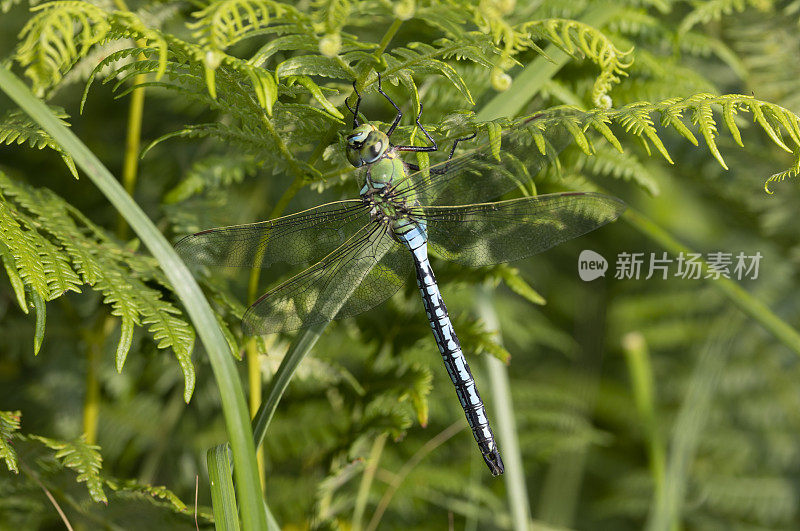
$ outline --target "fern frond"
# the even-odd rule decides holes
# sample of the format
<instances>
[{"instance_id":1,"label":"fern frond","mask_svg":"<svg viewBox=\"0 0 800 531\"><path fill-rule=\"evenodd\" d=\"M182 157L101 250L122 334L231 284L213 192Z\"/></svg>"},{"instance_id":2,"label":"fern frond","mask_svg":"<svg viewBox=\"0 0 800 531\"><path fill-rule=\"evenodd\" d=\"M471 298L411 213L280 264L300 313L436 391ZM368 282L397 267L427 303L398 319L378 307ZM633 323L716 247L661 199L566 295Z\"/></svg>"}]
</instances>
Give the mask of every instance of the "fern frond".
<instances>
[{"instance_id":1,"label":"fern frond","mask_svg":"<svg viewBox=\"0 0 800 531\"><path fill-rule=\"evenodd\" d=\"M32 148L39 149L49 148L57 152L61 157L72 175L77 179L78 173L71 155L66 152L45 132L25 115L20 112L10 112L0 123L0 144L12 145L16 144L20 145L26 143ZM63 125L69 125L67 121L68 116L62 109L52 108L53 112L59 119Z\"/></svg>"},{"instance_id":2,"label":"fern frond","mask_svg":"<svg viewBox=\"0 0 800 531\"><path fill-rule=\"evenodd\" d=\"M16 452L12 444L12 440L20 427L21 411L0 411L0 458L5 462L7 467L10 472L18 473L17 458Z\"/></svg>"},{"instance_id":3,"label":"fern frond","mask_svg":"<svg viewBox=\"0 0 800 531\"><path fill-rule=\"evenodd\" d=\"M4 243L0 243L0 261L2 261L3 265L16 296L18 305L23 312L27 314L29 311L25 293L25 284L14 265L15 261L9 249Z\"/></svg>"},{"instance_id":4,"label":"fern frond","mask_svg":"<svg viewBox=\"0 0 800 531\"><path fill-rule=\"evenodd\" d=\"M800 173L800 150L796 150L794 154L793 165L788 169L770 176L764 184L765 193L771 194L773 193L769 188L769 184L773 182L782 182L784 179L797 177Z\"/></svg>"},{"instance_id":5,"label":"fern frond","mask_svg":"<svg viewBox=\"0 0 800 531\"><path fill-rule=\"evenodd\" d=\"M579 172L585 171L594 176L608 176L634 183L651 196L658 196L660 187L657 180L653 178L652 170L647 168L632 153L621 153L617 150L605 145L596 146L593 156L580 155L576 160L572 161L570 166Z\"/></svg>"},{"instance_id":6,"label":"fern frond","mask_svg":"<svg viewBox=\"0 0 800 531\"><path fill-rule=\"evenodd\" d=\"M47 275L39 255L37 240L38 235L32 231L23 229L12 209L4 202L0 202L0 239L10 251L14 261L14 266L18 272L21 279L34 290L37 295L43 299L50 299L50 279Z\"/></svg>"},{"instance_id":7,"label":"fern frond","mask_svg":"<svg viewBox=\"0 0 800 531\"><path fill-rule=\"evenodd\" d=\"M0 172L0 191L33 215L28 215L0 200L0 242L10 249L14 267L25 284L44 300L52 300L67 290L80 291L79 287L83 282L104 295L103 303L111 306L111 314L121 318L121 335L116 354L117 369L121 371L131 345L135 324L151 325L148 329L159 348L171 348L175 353L184 375L186 398L190 397L193 390L195 377L190 358L194 342L194 331L187 322L178 316L180 312L172 305L162 299L160 292L144 284L144 280L154 278L163 285L167 284L154 262L138 259L128 251L119 248L101 229L82 217L77 217L90 230L90 235L76 224L75 211L60 198L48 190L37 190L15 181ZM57 244L39 233L48 232Z\"/></svg>"},{"instance_id":8,"label":"fern frond","mask_svg":"<svg viewBox=\"0 0 800 531\"><path fill-rule=\"evenodd\" d=\"M599 109L585 113L563 113L556 108L540 114L538 119L530 123L529 128L540 150L544 154L542 143L546 128L556 124L569 130L576 142L587 155L593 154L594 149L588 142L584 132L593 129L600 134L616 149L621 152L621 144L607 124L616 124L639 138L649 155L651 142L668 162L672 161L650 115L657 112L662 116L662 126L673 128L696 146L698 140L682 120L683 113L690 112L692 122L704 138L709 150L723 168L727 168L716 145L718 133L714 110L721 111L723 121L737 144L741 145L741 136L734 117L740 112L751 112L755 122L767 135L773 143L785 151L793 154L800 150L800 118L791 111L774 104L757 100L750 96L733 94L718 96L707 94L697 94L688 98L673 98L657 103L634 103L618 109L603 110ZM796 175L797 161L785 172L783 177ZM779 174L766 182L782 179Z\"/></svg>"},{"instance_id":9,"label":"fern frond","mask_svg":"<svg viewBox=\"0 0 800 531\"><path fill-rule=\"evenodd\" d=\"M105 483L118 494L128 496L132 496L146 500L150 503L159 507L168 507L171 511L181 514L190 514L194 513L194 509L190 509L174 492L163 486L157 486L146 484L133 480L122 480L106 479ZM206 512L201 510L198 514L207 520L212 516Z\"/></svg>"},{"instance_id":10,"label":"fern frond","mask_svg":"<svg viewBox=\"0 0 800 531\"><path fill-rule=\"evenodd\" d=\"M61 441L36 435L30 435L32 439L39 441L49 448L56 451L55 458L59 460L62 465L73 470L78 473L77 482L85 482L90 495L94 501L108 504L107 498L103 489L103 481L99 474L102 468L102 457L97 446L86 443L84 436L76 440L70 441Z\"/></svg>"},{"instance_id":11,"label":"fern frond","mask_svg":"<svg viewBox=\"0 0 800 531\"><path fill-rule=\"evenodd\" d=\"M37 95L43 96L45 89L57 83L68 69L93 46L104 39L109 29L106 12L90 3L81 1L65 0L34 7L32 11L39 12L27 22L20 34L21 43L17 49L16 58L19 63L26 68L25 73L33 82L33 88Z\"/></svg>"},{"instance_id":12,"label":"fern frond","mask_svg":"<svg viewBox=\"0 0 800 531\"><path fill-rule=\"evenodd\" d=\"M164 196L164 204L170 204L180 202L205 190L231 186L233 184L241 183L245 178L254 174L259 164L253 157L232 154L223 156L212 156L196 161L187 173L183 180Z\"/></svg>"},{"instance_id":13,"label":"fern frond","mask_svg":"<svg viewBox=\"0 0 800 531\"><path fill-rule=\"evenodd\" d=\"M695 9L685 16L683 20L680 24L677 31L679 35L688 31L697 24L703 24L721 19L723 15L729 15L735 12L742 12L750 1L744 0L712 0L696 5Z\"/></svg>"},{"instance_id":14,"label":"fern frond","mask_svg":"<svg viewBox=\"0 0 800 531\"><path fill-rule=\"evenodd\" d=\"M148 329L152 334L159 348L171 348L175 354L184 375L184 399L188 403L194 390L195 380L195 374L191 359L195 338L194 329L183 320L174 315L180 315L180 311L171 304L156 297L142 298L138 301L138 308L142 316L142 324L150 325ZM134 285L137 291L144 291L147 287L135 280Z\"/></svg>"},{"instance_id":15,"label":"fern frond","mask_svg":"<svg viewBox=\"0 0 800 531\"><path fill-rule=\"evenodd\" d=\"M595 28L575 20L563 19L547 19L523 23L517 31L527 32L532 40L545 39L554 44L568 54L574 57L583 55L600 67L601 72L595 82L592 92L592 101L595 107L602 108L609 108L611 103L608 93L611 89L612 85L620 82L620 77L629 75L625 70L630 67L633 62L631 56L632 48L625 52L618 49L605 34Z\"/></svg>"},{"instance_id":16,"label":"fern frond","mask_svg":"<svg viewBox=\"0 0 800 531\"><path fill-rule=\"evenodd\" d=\"M457 40L442 38L430 44L415 42L406 47L395 48L383 55L387 67L383 74L388 79L400 81L412 95L417 109L419 96L412 78L413 73L423 73L440 75L447 79L470 104L474 104L473 98L466 84L454 67L443 61L452 58L468 61L491 69L501 56L501 52L486 35L476 32L472 32Z\"/></svg>"},{"instance_id":17,"label":"fern frond","mask_svg":"<svg viewBox=\"0 0 800 531\"><path fill-rule=\"evenodd\" d=\"M268 25L270 21L270 10L274 15L279 16L289 9L288 5L266 0L224 0L212 2L205 8L192 14L197 21L186 25L193 31L193 36L198 39L201 45L206 45L219 50L223 50L246 37L251 33Z\"/></svg>"}]
</instances>

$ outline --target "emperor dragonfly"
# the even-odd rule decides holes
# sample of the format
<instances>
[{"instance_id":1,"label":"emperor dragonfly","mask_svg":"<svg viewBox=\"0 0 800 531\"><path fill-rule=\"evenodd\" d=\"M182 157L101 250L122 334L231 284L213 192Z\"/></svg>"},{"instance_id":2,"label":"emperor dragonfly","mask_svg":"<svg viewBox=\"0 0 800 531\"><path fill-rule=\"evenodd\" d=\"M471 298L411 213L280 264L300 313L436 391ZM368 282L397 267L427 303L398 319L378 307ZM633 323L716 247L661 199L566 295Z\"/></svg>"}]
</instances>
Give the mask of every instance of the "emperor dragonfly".
<instances>
[{"instance_id":1,"label":"emperor dragonfly","mask_svg":"<svg viewBox=\"0 0 800 531\"><path fill-rule=\"evenodd\" d=\"M357 99L353 113L353 131L346 139L346 158L361 173L360 199L333 202L269 221L207 230L182 238L175 246L185 259L209 265L268 268L279 263L313 265L264 294L244 313L243 332L255 335L287 331L356 315L385 301L401 287L413 266L427 316L446 368L486 464L495 477L505 469L483 403L447 311L428 258L428 245L442 258L473 267L486 266L520 259L543 251L615 220L626 208L621 200L601 194L573 192L524 197L496 202L481 202L499 197L519 185L518 173L535 174L548 161L548 153L530 140L544 131L552 141L557 131L545 131L536 116L523 119L500 134L500 146L491 142L454 157L458 143L476 136L455 139L447 160L423 170L398 158L401 152L437 152L438 145L421 124L422 103L415 123L431 144L427 146L391 145L390 138L403 116L400 109L383 90L378 74L377 90L396 110L395 118L385 133L370 123L359 123L360 94L353 83ZM556 154L561 147L550 142L543 145Z\"/></svg>"}]
</instances>

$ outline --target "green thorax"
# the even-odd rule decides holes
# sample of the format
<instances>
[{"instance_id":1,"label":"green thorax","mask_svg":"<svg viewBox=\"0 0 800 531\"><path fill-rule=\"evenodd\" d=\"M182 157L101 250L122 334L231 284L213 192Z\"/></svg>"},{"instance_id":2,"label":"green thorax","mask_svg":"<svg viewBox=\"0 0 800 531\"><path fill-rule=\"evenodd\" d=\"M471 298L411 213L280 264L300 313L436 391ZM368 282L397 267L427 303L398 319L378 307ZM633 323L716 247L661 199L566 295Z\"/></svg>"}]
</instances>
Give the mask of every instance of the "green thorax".
<instances>
[{"instance_id":1,"label":"green thorax","mask_svg":"<svg viewBox=\"0 0 800 531\"><path fill-rule=\"evenodd\" d=\"M390 143L388 137L371 124L365 123L354 129L347 139L347 159L356 167L365 166L365 182L360 192L362 199L370 205L370 212L372 219L389 224L396 234L402 234L416 224L409 211L413 207L419 205L416 195L413 191L406 167Z\"/></svg>"}]
</instances>

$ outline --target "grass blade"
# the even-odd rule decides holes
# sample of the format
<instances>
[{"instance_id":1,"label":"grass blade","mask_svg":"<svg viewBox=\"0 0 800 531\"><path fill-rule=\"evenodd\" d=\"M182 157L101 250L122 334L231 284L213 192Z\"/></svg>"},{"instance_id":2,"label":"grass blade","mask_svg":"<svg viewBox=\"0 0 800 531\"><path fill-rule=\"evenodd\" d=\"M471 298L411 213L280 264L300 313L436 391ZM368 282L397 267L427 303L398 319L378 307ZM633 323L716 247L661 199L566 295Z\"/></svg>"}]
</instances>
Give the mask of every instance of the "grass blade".
<instances>
[{"instance_id":1,"label":"grass blade","mask_svg":"<svg viewBox=\"0 0 800 531\"><path fill-rule=\"evenodd\" d=\"M239 531L238 514L234 488L232 480L232 473L230 459L230 449L228 444L222 444L207 450L207 461L215 526L218 531Z\"/></svg>"}]
</instances>

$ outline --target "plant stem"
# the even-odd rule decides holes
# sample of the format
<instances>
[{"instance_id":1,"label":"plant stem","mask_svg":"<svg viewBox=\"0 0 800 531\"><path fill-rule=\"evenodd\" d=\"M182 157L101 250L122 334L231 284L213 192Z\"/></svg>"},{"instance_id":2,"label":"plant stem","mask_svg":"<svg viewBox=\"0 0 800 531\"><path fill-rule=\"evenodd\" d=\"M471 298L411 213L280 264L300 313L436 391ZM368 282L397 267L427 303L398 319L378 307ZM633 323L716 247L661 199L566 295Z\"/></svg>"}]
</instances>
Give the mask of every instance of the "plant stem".
<instances>
[{"instance_id":1,"label":"plant stem","mask_svg":"<svg viewBox=\"0 0 800 531\"><path fill-rule=\"evenodd\" d=\"M87 344L86 394L83 409L83 432L88 444L95 444L97 440L97 433L100 399L100 386L98 378L98 373L104 342L113 329L117 319L109 316L103 316L98 319L93 327L85 335L84 339Z\"/></svg>"},{"instance_id":2,"label":"plant stem","mask_svg":"<svg viewBox=\"0 0 800 531\"><path fill-rule=\"evenodd\" d=\"M520 531L529 529L531 514L523 464L515 420L507 366L493 356L485 355L485 364L489 378L493 409L497 423L496 428L500 447L506 467L504 475L510 512L512 517L513 529ZM484 322L489 332L495 332L500 340L500 329L499 320L494 308L491 289L485 284L478 288L475 305L478 315Z\"/></svg>"},{"instance_id":3,"label":"plant stem","mask_svg":"<svg viewBox=\"0 0 800 531\"><path fill-rule=\"evenodd\" d=\"M99 383L97 375L102 346L102 338L99 334L90 332L86 334L87 350L87 362L85 390L85 398L83 408L83 431L87 444L96 444L97 440L97 431L99 411Z\"/></svg>"},{"instance_id":4,"label":"plant stem","mask_svg":"<svg viewBox=\"0 0 800 531\"><path fill-rule=\"evenodd\" d=\"M427 455L467 427L463 419L459 419L427 442L407 461L394 477L393 480L379 502L376 510L366 528L367 531L374 531L377 527L390 502L397 490L408 475Z\"/></svg>"},{"instance_id":5,"label":"plant stem","mask_svg":"<svg viewBox=\"0 0 800 531\"><path fill-rule=\"evenodd\" d=\"M365 510L369 496L369 493L387 437L387 433L383 433L374 440L359 487L355 503L353 521L353 529L358 530L362 530L362 523Z\"/></svg>"},{"instance_id":6,"label":"plant stem","mask_svg":"<svg viewBox=\"0 0 800 531\"><path fill-rule=\"evenodd\" d=\"M395 19L383 37L377 49L373 55L376 59L380 59L380 57L384 52L388 45L396 34L403 22L403 21L399 19Z\"/></svg>"},{"instance_id":7,"label":"plant stem","mask_svg":"<svg viewBox=\"0 0 800 531\"><path fill-rule=\"evenodd\" d=\"M144 106L145 92L144 86L132 90L129 107L127 131L122 173L123 186L128 194L132 196L135 190L137 179L139 154L140 150L142 118ZM128 225L121 214L118 218L117 236L122 240L126 239ZM133 86L139 86L146 82L147 78L145 74L137 74L133 80ZM130 12L124 0L113 0L119 11ZM140 39L136 42L138 47L142 48L146 46L146 42ZM146 60L145 54L139 54L138 61Z\"/></svg>"},{"instance_id":8,"label":"plant stem","mask_svg":"<svg viewBox=\"0 0 800 531\"><path fill-rule=\"evenodd\" d=\"M45 104L34 96L25 84L4 66L0 66L0 88L52 137L74 160L117 210L124 215L128 223L156 259L183 304L208 354L220 394L223 413L234 457L237 494L244 528L248 530L266 529L266 518L259 481L247 406L239 377L230 354L230 350L207 300L189 271L177 255L170 244L104 165L74 133L61 123Z\"/></svg>"},{"instance_id":9,"label":"plant stem","mask_svg":"<svg viewBox=\"0 0 800 531\"><path fill-rule=\"evenodd\" d=\"M658 429L659 421L655 404L655 385L649 353L644 337L639 332L630 332L623 337L622 344L629 372L634 401L648 445L648 453L654 488L654 500L660 500L664 489L665 471L665 446Z\"/></svg>"},{"instance_id":10,"label":"plant stem","mask_svg":"<svg viewBox=\"0 0 800 531\"><path fill-rule=\"evenodd\" d=\"M246 344L246 352L249 389L249 402L251 418L255 418L261 405L262 389L262 380L256 338L250 338ZM290 186L278 201L270 214L269 219L273 219L280 216L290 201L302 187L305 180L301 177L296 177ZM250 271L247 296L248 304L253 304L257 298L261 267L253 267ZM259 443L257 447L257 454L258 470L262 491L266 486L265 468L265 457L263 449ZM257 257L256 264L261 260Z\"/></svg>"},{"instance_id":11,"label":"plant stem","mask_svg":"<svg viewBox=\"0 0 800 531\"><path fill-rule=\"evenodd\" d=\"M145 90L142 86L133 90L131 94L126 141L122 173L123 186L128 194L133 195L136 187L141 137L142 116L144 107ZM119 216L117 234L120 239L126 239L127 225L123 216ZM146 74L137 74L132 82L136 85L144 84L147 80ZM141 53L138 60L146 60L145 56ZM143 47L143 42L138 44Z\"/></svg>"}]
</instances>

